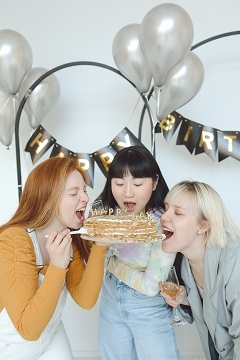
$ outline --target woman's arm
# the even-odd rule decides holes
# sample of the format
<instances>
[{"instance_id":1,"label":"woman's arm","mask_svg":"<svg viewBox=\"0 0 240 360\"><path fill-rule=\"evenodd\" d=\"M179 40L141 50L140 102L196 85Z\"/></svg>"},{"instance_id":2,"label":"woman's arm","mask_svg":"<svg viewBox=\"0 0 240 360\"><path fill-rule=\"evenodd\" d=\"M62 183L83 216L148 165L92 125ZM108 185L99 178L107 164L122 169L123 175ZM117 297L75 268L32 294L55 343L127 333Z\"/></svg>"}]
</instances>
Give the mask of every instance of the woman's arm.
<instances>
[{"instance_id":1,"label":"woman's arm","mask_svg":"<svg viewBox=\"0 0 240 360\"><path fill-rule=\"evenodd\" d=\"M67 287L72 297L77 304L82 307L86 309L90 309L94 306L97 301L101 288L103 279L104 271L105 256L108 248L107 246L98 246L93 244L89 258L86 267L76 248L74 246L74 260L70 263L69 268L67 275Z\"/></svg>"},{"instance_id":2,"label":"woman's arm","mask_svg":"<svg viewBox=\"0 0 240 360\"><path fill-rule=\"evenodd\" d=\"M37 340L53 315L55 309L63 286L66 274L66 270L61 269L51 264L48 269L40 288L38 288L38 272L35 255L31 239L24 229L18 228L12 228L11 230L7 230L2 233L0 239L0 304L5 307L15 327L21 336L27 340Z\"/></svg>"}]
</instances>

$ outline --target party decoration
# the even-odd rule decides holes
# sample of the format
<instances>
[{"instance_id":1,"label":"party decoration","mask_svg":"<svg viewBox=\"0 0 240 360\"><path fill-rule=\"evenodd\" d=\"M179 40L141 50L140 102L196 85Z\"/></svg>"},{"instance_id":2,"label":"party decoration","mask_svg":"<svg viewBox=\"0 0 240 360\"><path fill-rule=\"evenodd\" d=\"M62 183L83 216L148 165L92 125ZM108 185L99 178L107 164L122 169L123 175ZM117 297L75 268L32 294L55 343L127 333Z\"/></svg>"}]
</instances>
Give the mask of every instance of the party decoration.
<instances>
[{"instance_id":1,"label":"party decoration","mask_svg":"<svg viewBox=\"0 0 240 360\"><path fill-rule=\"evenodd\" d=\"M54 156L63 157L72 157L78 160L79 165L84 172L85 176L85 182L89 187L93 188L94 180L94 162L92 154L84 153L74 153L70 150L57 143L54 143L53 148L49 157L56 157Z\"/></svg>"},{"instance_id":2,"label":"party decoration","mask_svg":"<svg viewBox=\"0 0 240 360\"><path fill-rule=\"evenodd\" d=\"M151 71L149 67L146 62L141 50L139 42L139 32L140 24L129 24L120 29L116 35L113 42L112 49L113 56L116 64L121 73L136 86L140 93L147 93L151 85L152 76Z\"/></svg>"},{"instance_id":3,"label":"party decoration","mask_svg":"<svg viewBox=\"0 0 240 360\"><path fill-rule=\"evenodd\" d=\"M167 78L165 83L160 90L158 87L159 93L157 97L158 98L157 105L157 116L158 120L164 119L168 114L184 105L192 99L199 91L203 83L204 77L204 68L202 63L200 59L197 55L190 51L181 61L176 67L172 69Z\"/></svg>"},{"instance_id":4,"label":"party decoration","mask_svg":"<svg viewBox=\"0 0 240 360\"><path fill-rule=\"evenodd\" d=\"M13 30L6 29L0 31L0 81L9 94L14 95L18 93L21 83L31 68L32 66L32 51L30 46L28 42L22 35L17 32Z\"/></svg>"},{"instance_id":5,"label":"party decoration","mask_svg":"<svg viewBox=\"0 0 240 360\"><path fill-rule=\"evenodd\" d=\"M16 113L16 109L19 105L18 101L15 96L11 96L1 85L0 88L0 140L3 145L8 146L12 143L12 139L14 131L15 119Z\"/></svg>"},{"instance_id":6,"label":"party decoration","mask_svg":"<svg viewBox=\"0 0 240 360\"><path fill-rule=\"evenodd\" d=\"M25 148L25 151L30 153L33 165L39 160L56 141L56 139L52 137L52 135L45 130L42 126L39 126L29 139L27 144Z\"/></svg>"},{"instance_id":7,"label":"party decoration","mask_svg":"<svg viewBox=\"0 0 240 360\"><path fill-rule=\"evenodd\" d=\"M187 12L181 7L175 4L170 3L166 3L157 6L150 10L145 16L140 26L139 33L139 39L141 50L151 70L155 85L160 87L165 83L169 73L181 60L187 52L189 52L192 44L194 33L193 24L191 19Z\"/></svg>"},{"instance_id":8,"label":"party decoration","mask_svg":"<svg viewBox=\"0 0 240 360\"><path fill-rule=\"evenodd\" d=\"M200 153L205 153L213 160L215 160L216 152L217 152L218 144L217 129L207 126L203 126L201 133L201 136L197 145L195 149L195 155L202 154Z\"/></svg>"},{"instance_id":9,"label":"party decoration","mask_svg":"<svg viewBox=\"0 0 240 360\"><path fill-rule=\"evenodd\" d=\"M108 169L109 171L109 166L113 160L116 153L118 153L110 146L108 145L104 147L100 149L99 149L92 154L95 161L99 167L105 177L107 177Z\"/></svg>"},{"instance_id":10,"label":"party decoration","mask_svg":"<svg viewBox=\"0 0 240 360\"><path fill-rule=\"evenodd\" d=\"M116 150L117 152L124 148L135 145L143 146L143 145L139 139L126 127L121 131L121 132L117 134L110 144L112 148Z\"/></svg>"},{"instance_id":11,"label":"party decoration","mask_svg":"<svg viewBox=\"0 0 240 360\"><path fill-rule=\"evenodd\" d=\"M163 133L165 139L169 142L177 128L180 124L180 129L177 138L176 145L183 145L188 149L190 153L196 155L204 153L208 155L214 161L218 151L218 160L219 162L229 157L240 160L240 131L225 131L217 129L197 123L184 117L175 111L156 124L155 129L155 133Z\"/></svg>"},{"instance_id":12,"label":"party decoration","mask_svg":"<svg viewBox=\"0 0 240 360\"><path fill-rule=\"evenodd\" d=\"M34 129L38 127L43 119L57 101L60 95L60 87L57 78L52 74L43 80L35 87L33 91L28 94L27 93L29 88L37 79L48 71L47 69L39 67L31 69L21 86L19 93L19 98L21 99L27 94L27 99L24 108L28 116L28 119L31 127Z\"/></svg>"}]
</instances>

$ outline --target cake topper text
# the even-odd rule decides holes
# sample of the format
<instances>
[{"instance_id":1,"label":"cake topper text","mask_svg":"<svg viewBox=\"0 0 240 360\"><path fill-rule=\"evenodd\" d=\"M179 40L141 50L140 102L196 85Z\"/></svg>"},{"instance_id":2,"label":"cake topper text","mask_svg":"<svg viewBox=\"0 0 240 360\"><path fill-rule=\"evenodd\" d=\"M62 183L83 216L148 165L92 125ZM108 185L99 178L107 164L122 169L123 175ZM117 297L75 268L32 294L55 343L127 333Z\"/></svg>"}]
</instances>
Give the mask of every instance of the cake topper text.
<instances>
[{"instance_id":1,"label":"cake topper text","mask_svg":"<svg viewBox=\"0 0 240 360\"><path fill-rule=\"evenodd\" d=\"M103 208L101 209L92 209L90 210L91 214L91 216L106 215L112 215L114 214L114 210L113 208L109 208L108 212L107 210ZM141 212L138 214L133 213L128 217L132 219L132 220L137 219L142 219L147 218L147 220L150 220L151 212L145 212L147 213ZM122 209L118 208L116 211L116 216L118 216L122 215L127 216L127 209Z\"/></svg>"}]
</instances>

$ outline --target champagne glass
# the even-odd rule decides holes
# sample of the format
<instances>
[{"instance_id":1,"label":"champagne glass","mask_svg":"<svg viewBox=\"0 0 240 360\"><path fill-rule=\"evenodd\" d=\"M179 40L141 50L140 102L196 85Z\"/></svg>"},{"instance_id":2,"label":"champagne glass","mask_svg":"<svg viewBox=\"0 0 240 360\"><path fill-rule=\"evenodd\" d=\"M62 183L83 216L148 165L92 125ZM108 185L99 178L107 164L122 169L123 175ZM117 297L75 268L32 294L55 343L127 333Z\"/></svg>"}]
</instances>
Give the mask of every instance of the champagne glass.
<instances>
[{"instance_id":1,"label":"champagne glass","mask_svg":"<svg viewBox=\"0 0 240 360\"><path fill-rule=\"evenodd\" d=\"M165 292L173 298L175 297L178 291L179 287L179 283L175 268L174 266L166 266L160 269L161 274L161 278L162 284L164 291ZM174 318L170 321L170 325L173 326L181 326L186 324L186 321L182 318L180 318L177 314L177 310L174 306L173 310L174 314Z\"/></svg>"}]
</instances>

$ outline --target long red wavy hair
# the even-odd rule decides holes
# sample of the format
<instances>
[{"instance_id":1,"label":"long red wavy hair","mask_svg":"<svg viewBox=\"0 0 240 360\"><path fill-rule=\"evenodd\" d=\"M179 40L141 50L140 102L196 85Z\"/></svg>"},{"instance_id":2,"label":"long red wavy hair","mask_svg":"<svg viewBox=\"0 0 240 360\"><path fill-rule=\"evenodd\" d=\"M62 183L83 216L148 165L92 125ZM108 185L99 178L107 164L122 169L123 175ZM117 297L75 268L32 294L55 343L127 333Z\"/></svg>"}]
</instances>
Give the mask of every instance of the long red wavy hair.
<instances>
[{"instance_id":1,"label":"long red wavy hair","mask_svg":"<svg viewBox=\"0 0 240 360\"><path fill-rule=\"evenodd\" d=\"M26 181L18 207L15 213L9 221L0 227L0 232L10 226L21 226L27 228L39 229L48 225L58 214L59 205L61 200L67 177L76 169L83 177L85 182L85 175L80 167L77 159L61 157L53 157L44 161L34 168L29 175ZM91 243L82 240L79 235L73 235L72 237L73 241L84 260L87 261L89 256Z\"/></svg>"}]
</instances>

